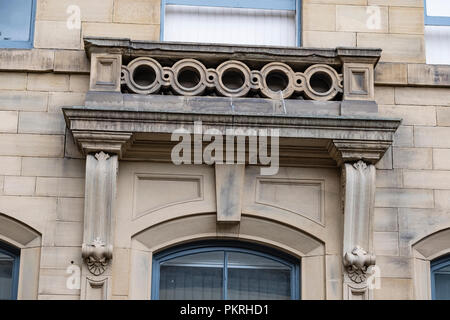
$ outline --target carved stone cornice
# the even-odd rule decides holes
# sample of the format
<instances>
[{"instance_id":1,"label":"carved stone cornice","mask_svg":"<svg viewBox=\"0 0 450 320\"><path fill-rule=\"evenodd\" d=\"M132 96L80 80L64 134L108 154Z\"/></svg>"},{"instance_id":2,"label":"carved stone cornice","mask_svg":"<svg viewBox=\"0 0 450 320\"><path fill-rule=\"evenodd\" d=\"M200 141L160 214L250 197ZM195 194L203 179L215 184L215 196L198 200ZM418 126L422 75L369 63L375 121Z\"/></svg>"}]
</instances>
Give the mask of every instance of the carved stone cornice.
<instances>
[{"instance_id":1,"label":"carved stone cornice","mask_svg":"<svg viewBox=\"0 0 450 320\"><path fill-rule=\"evenodd\" d=\"M337 162L338 166L341 166L346 163L362 160L368 163L375 164L379 161L387 150L392 145L392 141L387 141L377 140L373 141L367 140L344 140L334 139L329 143L328 148L331 157Z\"/></svg>"},{"instance_id":2,"label":"carved stone cornice","mask_svg":"<svg viewBox=\"0 0 450 320\"><path fill-rule=\"evenodd\" d=\"M121 159L124 152L131 142L132 140L132 133L125 132L91 131L85 131L73 130L72 133L75 141L84 155L94 152L103 151L108 153L117 154Z\"/></svg>"}]
</instances>

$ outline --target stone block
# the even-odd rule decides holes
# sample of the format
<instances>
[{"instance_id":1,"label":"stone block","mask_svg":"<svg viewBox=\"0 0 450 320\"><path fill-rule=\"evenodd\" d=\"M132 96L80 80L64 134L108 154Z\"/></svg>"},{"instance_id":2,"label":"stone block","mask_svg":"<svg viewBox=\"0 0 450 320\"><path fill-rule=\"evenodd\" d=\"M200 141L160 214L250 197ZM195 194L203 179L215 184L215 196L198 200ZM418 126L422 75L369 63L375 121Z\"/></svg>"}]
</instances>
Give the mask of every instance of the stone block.
<instances>
[{"instance_id":1,"label":"stone block","mask_svg":"<svg viewBox=\"0 0 450 320\"><path fill-rule=\"evenodd\" d=\"M59 157L63 157L64 136L58 135L45 135L23 134L0 134L0 155L15 156L26 156Z\"/></svg>"},{"instance_id":2,"label":"stone block","mask_svg":"<svg viewBox=\"0 0 450 320\"><path fill-rule=\"evenodd\" d=\"M393 164L394 168L417 169L432 169L432 161L433 157L431 148L400 148L394 147L393 152Z\"/></svg>"},{"instance_id":3,"label":"stone block","mask_svg":"<svg viewBox=\"0 0 450 320\"><path fill-rule=\"evenodd\" d=\"M408 34L424 34L424 12L423 8L403 7L394 7L390 6L389 9L389 32L399 34L403 33Z\"/></svg>"},{"instance_id":4,"label":"stone block","mask_svg":"<svg viewBox=\"0 0 450 320\"><path fill-rule=\"evenodd\" d=\"M39 290L38 292L40 297L43 295L58 295L58 297L66 296L80 295L80 289L68 289L66 283L68 278L68 274L66 272L66 268L61 269L51 268L41 268L39 278Z\"/></svg>"},{"instance_id":5,"label":"stone block","mask_svg":"<svg viewBox=\"0 0 450 320\"><path fill-rule=\"evenodd\" d=\"M356 33L348 32L338 32L316 31L309 31L305 30L302 34L302 46L309 47L326 48L343 46L346 47L356 47Z\"/></svg>"},{"instance_id":6,"label":"stone block","mask_svg":"<svg viewBox=\"0 0 450 320\"><path fill-rule=\"evenodd\" d=\"M388 170L393 168L392 149L390 146L383 156L376 164L376 169L384 170Z\"/></svg>"},{"instance_id":7,"label":"stone block","mask_svg":"<svg viewBox=\"0 0 450 320\"><path fill-rule=\"evenodd\" d=\"M111 22L113 10L113 0L101 0L97 1L83 0L43 0L37 2L36 19L39 20L49 20L66 21L70 15L68 11L69 6L74 5L80 9L81 19L82 21L103 22Z\"/></svg>"},{"instance_id":8,"label":"stone block","mask_svg":"<svg viewBox=\"0 0 450 320\"><path fill-rule=\"evenodd\" d=\"M48 93L44 92L38 92L16 91L0 91L0 110L7 110L30 111L46 111L48 102Z\"/></svg>"},{"instance_id":9,"label":"stone block","mask_svg":"<svg viewBox=\"0 0 450 320\"><path fill-rule=\"evenodd\" d=\"M442 170L450 170L450 149L433 149L433 169Z\"/></svg>"},{"instance_id":10,"label":"stone block","mask_svg":"<svg viewBox=\"0 0 450 320\"><path fill-rule=\"evenodd\" d=\"M404 187L411 188L436 189L450 189L450 171L436 170L421 170L415 171L405 170L403 173Z\"/></svg>"},{"instance_id":11,"label":"stone block","mask_svg":"<svg viewBox=\"0 0 450 320\"><path fill-rule=\"evenodd\" d=\"M375 86L375 101L380 105L386 105L393 104L395 103L394 88L392 87Z\"/></svg>"},{"instance_id":12,"label":"stone block","mask_svg":"<svg viewBox=\"0 0 450 320\"><path fill-rule=\"evenodd\" d=\"M41 268L50 268L65 269L72 265L76 265L81 266L82 260L80 252L81 248L77 247L55 247L43 246L41 249Z\"/></svg>"},{"instance_id":13,"label":"stone block","mask_svg":"<svg viewBox=\"0 0 450 320\"><path fill-rule=\"evenodd\" d=\"M373 238L375 255L377 255L377 265L379 266L378 255L383 255L394 256L398 255L399 251L399 237L398 232L374 232ZM383 277L387 275L382 270Z\"/></svg>"},{"instance_id":14,"label":"stone block","mask_svg":"<svg viewBox=\"0 0 450 320\"><path fill-rule=\"evenodd\" d=\"M128 285L129 281L130 265L130 249L116 248L114 249L113 258L114 256L113 265L112 290L113 294L118 295L128 295L128 291L129 287Z\"/></svg>"},{"instance_id":15,"label":"stone block","mask_svg":"<svg viewBox=\"0 0 450 320\"><path fill-rule=\"evenodd\" d=\"M22 174L28 176L51 177L61 177L84 178L85 174L85 161L76 159L56 158L44 158L24 157L22 161Z\"/></svg>"},{"instance_id":16,"label":"stone block","mask_svg":"<svg viewBox=\"0 0 450 320\"><path fill-rule=\"evenodd\" d=\"M215 167L216 189L217 209L217 221L222 222L239 222L241 218L242 204L242 200L245 166L244 164L216 164Z\"/></svg>"},{"instance_id":17,"label":"stone block","mask_svg":"<svg viewBox=\"0 0 450 320\"><path fill-rule=\"evenodd\" d=\"M62 107L76 106L80 106L84 105L84 102L86 97L86 93L76 92L50 92L48 100L48 112L55 112L60 113Z\"/></svg>"},{"instance_id":18,"label":"stone block","mask_svg":"<svg viewBox=\"0 0 450 320\"><path fill-rule=\"evenodd\" d=\"M450 65L439 65L417 64L408 64L408 84L419 85L441 86L443 85L450 86Z\"/></svg>"},{"instance_id":19,"label":"stone block","mask_svg":"<svg viewBox=\"0 0 450 320\"><path fill-rule=\"evenodd\" d=\"M402 147L412 147L413 145L413 127L411 126L399 126L399 127L394 135L394 137L393 146Z\"/></svg>"},{"instance_id":20,"label":"stone block","mask_svg":"<svg viewBox=\"0 0 450 320\"><path fill-rule=\"evenodd\" d=\"M114 13L113 20L114 22L123 23L148 24L160 24L160 13L161 5L160 0L115 0L114 3Z\"/></svg>"},{"instance_id":21,"label":"stone block","mask_svg":"<svg viewBox=\"0 0 450 320\"><path fill-rule=\"evenodd\" d=\"M0 175L20 175L21 173L21 164L22 158L18 157L2 157L4 156L0 157Z\"/></svg>"},{"instance_id":22,"label":"stone block","mask_svg":"<svg viewBox=\"0 0 450 320\"><path fill-rule=\"evenodd\" d=\"M383 49L380 62L402 62L425 63L425 52L424 39L423 35L386 34L368 33L361 32L357 34L357 43L358 47L374 47Z\"/></svg>"},{"instance_id":23,"label":"stone block","mask_svg":"<svg viewBox=\"0 0 450 320\"><path fill-rule=\"evenodd\" d=\"M448 107L438 107L436 111L437 113L437 125L440 126L450 126L450 108Z\"/></svg>"},{"instance_id":24,"label":"stone block","mask_svg":"<svg viewBox=\"0 0 450 320\"><path fill-rule=\"evenodd\" d=\"M386 278L408 278L406 279L412 278L413 270L412 264L413 262L412 258L408 257L404 257L385 255L379 254L381 255L377 255L377 264L380 268L381 273L381 277Z\"/></svg>"},{"instance_id":25,"label":"stone block","mask_svg":"<svg viewBox=\"0 0 450 320\"><path fill-rule=\"evenodd\" d=\"M0 72L0 90L24 90L26 89L27 77L27 73L9 72Z\"/></svg>"},{"instance_id":26,"label":"stone block","mask_svg":"<svg viewBox=\"0 0 450 320\"><path fill-rule=\"evenodd\" d=\"M367 0L303 0L303 3L308 4L316 3L319 4L333 4L352 5L365 5L367 4Z\"/></svg>"},{"instance_id":27,"label":"stone block","mask_svg":"<svg viewBox=\"0 0 450 320\"><path fill-rule=\"evenodd\" d=\"M53 134L64 134L66 125L64 119L63 115L58 113L36 112L20 112L19 117L19 125L18 132L21 133Z\"/></svg>"},{"instance_id":28,"label":"stone block","mask_svg":"<svg viewBox=\"0 0 450 320\"><path fill-rule=\"evenodd\" d=\"M69 76L60 74L48 73L40 74L42 73L30 73L28 77L27 90L38 91L69 91Z\"/></svg>"},{"instance_id":29,"label":"stone block","mask_svg":"<svg viewBox=\"0 0 450 320\"><path fill-rule=\"evenodd\" d=\"M70 91L75 92L81 92L86 93L89 89L90 76L88 75L70 75Z\"/></svg>"},{"instance_id":30,"label":"stone block","mask_svg":"<svg viewBox=\"0 0 450 320\"><path fill-rule=\"evenodd\" d=\"M447 88L427 88L405 87L396 87L395 90L395 104L418 105L430 105L435 106L437 105L450 106L450 90Z\"/></svg>"},{"instance_id":31,"label":"stone block","mask_svg":"<svg viewBox=\"0 0 450 320\"><path fill-rule=\"evenodd\" d=\"M55 73L59 72L64 73L86 73L86 74L90 72L90 63L86 55L85 51L79 50L57 50L55 52L54 71Z\"/></svg>"},{"instance_id":32,"label":"stone block","mask_svg":"<svg viewBox=\"0 0 450 320\"><path fill-rule=\"evenodd\" d=\"M450 190L436 190L434 191L435 195L435 207L438 209L450 210Z\"/></svg>"},{"instance_id":33,"label":"stone block","mask_svg":"<svg viewBox=\"0 0 450 320\"><path fill-rule=\"evenodd\" d=\"M422 147L445 148L450 148L450 139L447 138L450 136L450 127L426 127L416 126L414 129L414 143L416 147Z\"/></svg>"},{"instance_id":34,"label":"stone block","mask_svg":"<svg viewBox=\"0 0 450 320\"><path fill-rule=\"evenodd\" d=\"M4 182L4 195L12 195L29 196L33 195L35 191L36 178L34 177L9 176L6 176Z\"/></svg>"},{"instance_id":35,"label":"stone block","mask_svg":"<svg viewBox=\"0 0 450 320\"><path fill-rule=\"evenodd\" d=\"M55 246L76 246L81 248L82 244L83 230L83 222L66 222L58 221L55 225Z\"/></svg>"},{"instance_id":36,"label":"stone block","mask_svg":"<svg viewBox=\"0 0 450 320\"><path fill-rule=\"evenodd\" d=\"M409 300L413 298L412 279L407 279L387 278L383 277L379 280L381 280L381 288L377 290L374 290L374 300Z\"/></svg>"},{"instance_id":37,"label":"stone block","mask_svg":"<svg viewBox=\"0 0 450 320\"><path fill-rule=\"evenodd\" d=\"M418 106L396 105L379 105L379 113L384 116L402 118L402 125L415 125L436 126L436 111L434 106Z\"/></svg>"},{"instance_id":38,"label":"stone block","mask_svg":"<svg viewBox=\"0 0 450 320\"><path fill-rule=\"evenodd\" d=\"M302 24L302 29L305 31L336 31L336 5L316 4L304 4L302 10L303 19Z\"/></svg>"},{"instance_id":39,"label":"stone block","mask_svg":"<svg viewBox=\"0 0 450 320\"><path fill-rule=\"evenodd\" d=\"M144 25L140 24L127 24L119 23L115 24L111 23L82 23L82 36L85 37L89 36L94 37L110 37L129 38L132 40L152 40L157 41L160 37L160 30L159 25L153 24Z\"/></svg>"},{"instance_id":40,"label":"stone block","mask_svg":"<svg viewBox=\"0 0 450 320\"><path fill-rule=\"evenodd\" d=\"M407 64L401 63L378 63L375 69L375 84L385 84L406 85L408 82L408 71Z\"/></svg>"},{"instance_id":41,"label":"stone block","mask_svg":"<svg viewBox=\"0 0 450 320\"><path fill-rule=\"evenodd\" d=\"M69 197L84 197L84 179L76 178L56 178L38 177L36 183L36 194L40 196L46 196Z\"/></svg>"},{"instance_id":42,"label":"stone block","mask_svg":"<svg viewBox=\"0 0 450 320\"><path fill-rule=\"evenodd\" d=\"M18 112L14 111L0 111L0 133L15 133L17 132L18 120Z\"/></svg>"},{"instance_id":43,"label":"stone block","mask_svg":"<svg viewBox=\"0 0 450 320\"><path fill-rule=\"evenodd\" d=\"M375 207L386 207L393 208L391 207L410 208L432 208L434 204L433 191L431 190L416 189L382 188L377 188L376 192L375 201Z\"/></svg>"},{"instance_id":44,"label":"stone block","mask_svg":"<svg viewBox=\"0 0 450 320\"><path fill-rule=\"evenodd\" d=\"M398 208L375 208L374 211L374 226L373 224L374 231L383 232L389 232L398 231Z\"/></svg>"},{"instance_id":45,"label":"stone block","mask_svg":"<svg viewBox=\"0 0 450 320\"><path fill-rule=\"evenodd\" d=\"M423 7L423 1L421 0L367 0L369 6L370 5L393 6L418 7Z\"/></svg>"},{"instance_id":46,"label":"stone block","mask_svg":"<svg viewBox=\"0 0 450 320\"><path fill-rule=\"evenodd\" d=\"M6 50L0 50L0 70L23 71L32 71L49 72L53 70L54 62L54 51L52 50L33 49L29 50Z\"/></svg>"},{"instance_id":47,"label":"stone block","mask_svg":"<svg viewBox=\"0 0 450 320\"><path fill-rule=\"evenodd\" d=\"M338 5L336 8L336 30L338 31L367 32L384 33L388 32L388 9L385 7L377 7Z\"/></svg>"},{"instance_id":48,"label":"stone block","mask_svg":"<svg viewBox=\"0 0 450 320\"><path fill-rule=\"evenodd\" d=\"M58 198L57 203L57 218L59 221L63 221L82 222L84 213L84 198Z\"/></svg>"},{"instance_id":49,"label":"stone block","mask_svg":"<svg viewBox=\"0 0 450 320\"><path fill-rule=\"evenodd\" d=\"M376 186L382 188L390 188L401 187L402 185L402 175L400 170L397 170L393 169L395 170L377 170L376 173Z\"/></svg>"},{"instance_id":50,"label":"stone block","mask_svg":"<svg viewBox=\"0 0 450 320\"><path fill-rule=\"evenodd\" d=\"M66 21L39 21L39 20L35 22L35 27L34 48L61 49L81 49L81 29L77 29L75 28L71 29L67 28Z\"/></svg>"}]
</instances>

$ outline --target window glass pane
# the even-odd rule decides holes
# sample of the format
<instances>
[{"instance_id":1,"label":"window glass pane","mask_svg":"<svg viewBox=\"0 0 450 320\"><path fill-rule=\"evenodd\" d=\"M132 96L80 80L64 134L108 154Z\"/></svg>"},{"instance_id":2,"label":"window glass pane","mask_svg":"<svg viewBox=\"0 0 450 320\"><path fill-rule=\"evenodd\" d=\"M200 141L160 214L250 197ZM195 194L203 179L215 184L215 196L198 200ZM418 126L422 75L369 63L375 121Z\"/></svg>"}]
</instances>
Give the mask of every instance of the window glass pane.
<instances>
[{"instance_id":1,"label":"window glass pane","mask_svg":"<svg viewBox=\"0 0 450 320\"><path fill-rule=\"evenodd\" d=\"M427 64L450 64L450 26L425 26L425 31L426 59Z\"/></svg>"},{"instance_id":2,"label":"window glass pane","mask_svg":"<svg viewBox=\"0 0 450 320\"><path fill-rule=\"evenodd\" d=\"M266 299L271 300L282 300L291 299L291 268L277 261L259 256L245 253L228 252L228 299L235 300L243 299L248 300Z\"/></svg>"},{"instance_id":3,"label":"window glass pane","mask_svg":"<svg viewBox=\"0 0 450 320\"><path fill-rule=\"evenodd\" d=\"M160 291L159 295L161 300L185 300L189 299L202 300L214 300L223 299L223 271L224 255L223 251L199 253L179 257L160 264Z\"/></svg>"},{"instance_id":4,"label":"window glass pane","mask_svg":"<svg viewBox=\"0 0 450 320\"><path fill-rule=\"evenodd\" d=\"M435 299L440 300L450 300L450 274L442 273L436 273L435 276Z\"/></svg>"},{"instance_id":5,"label":"window glass pane","mask_svg":"<svg viewBox=\"0 0 450 320\"><path fill-rule=\"evenodd\" d=\"M265 45L296 46L296 13L292 10L278 10L235 8L197 6L170 5L166 5L165 10L164 35L164 41L171 41L215 43L258 45Z\"/></svg>"},{"instance_id":6,"label":"window glass pane","mask_svg":"<svg viewBox=\"0 0 450 320\"><path fill-rule=\"evenodd\" d=\"M446 16L450 17L450 8L449 1L447 0L427 0L426 2L427 8L426 6L427 15L430 16Z\"/></svg>"},{"instance_id":7,"label":"window glass pane","mask_svg":"<svg viewBox=\"0 0 450 320\"><path fill-rule=\"evenodd\" d=\"M0 40L27 41L30 39L30 28L32 12L32 0L0 0Z\"/></svg>"},{"instance_id":8,"label":"window glass pane","mask_svg":"<svg viewBox=\"0 0 450 320\"><path fill-rule=\"evenodd\" d=\"M7 300L12 299L11 294L12 294L13 278L13 267L14 259L0 252L0 300Z\"/></svg>"}]
</instances>

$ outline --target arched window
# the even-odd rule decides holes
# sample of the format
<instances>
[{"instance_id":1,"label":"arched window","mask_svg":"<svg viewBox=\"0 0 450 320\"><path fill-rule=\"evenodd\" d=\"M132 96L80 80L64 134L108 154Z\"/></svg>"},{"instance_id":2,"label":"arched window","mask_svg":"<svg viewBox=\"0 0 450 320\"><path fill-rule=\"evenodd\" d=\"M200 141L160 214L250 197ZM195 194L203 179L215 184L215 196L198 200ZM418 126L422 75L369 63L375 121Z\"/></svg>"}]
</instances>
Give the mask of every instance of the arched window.
<instances>
[{"instance_id":1,"label":"arched window","mask_svg":"<svg viewBox=\"0 0 450 320\"><path fill-rule=\"evenodd\" d=\"M204 300L252 300L263 299L267 300L290 299L300 299L300 271L299 260L269 248L240 242L204 242L173 248L154 255L152 275L152 299L171 300L183 300L187 299Z\"/></svg>"},{"instance_id":2,"label":"arched window","mask_svg":"<svg viewBox=\"0 0 450 320\"><path fill-rule=\"evenodd\" d=\"M431 278L432 300L450 300L450 255L443 257L431 262Z\"/></svg>"},{"instance_id":3,"label":"arched window","mask_svg":"<svg viewBox=\"0 0 450 320\"><path fill-rule=\"evenodd\" d=\"M0 242L0 300L13 300L17 298L18 279L19 267L19 260L20 250L10 246L4 243Z\"/></svg>"}]
</instances>

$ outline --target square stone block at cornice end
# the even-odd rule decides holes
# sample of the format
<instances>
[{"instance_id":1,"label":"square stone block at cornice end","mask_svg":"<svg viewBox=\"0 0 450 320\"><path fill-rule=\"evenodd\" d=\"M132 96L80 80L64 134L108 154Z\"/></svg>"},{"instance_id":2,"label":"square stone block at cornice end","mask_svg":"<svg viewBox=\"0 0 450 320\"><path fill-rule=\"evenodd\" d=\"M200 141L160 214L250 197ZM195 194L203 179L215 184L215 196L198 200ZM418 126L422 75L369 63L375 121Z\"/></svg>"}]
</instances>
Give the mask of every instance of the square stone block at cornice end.
<instances>
[{"instance_id":1,"label":"square stone block at cornice end","mask_svg":"<svg viewBox=\"0 0 450 320\"><path fill-rule=\"evenodd\" d=\"M295 59L310 61L332 65L340 65L344 62L358 62L376 65L381 56L381 48L375 48L346 47L326 48L319 48L251 45L242 45L199 43L148 41L138 41L127 38L95 37L83 37L84 45L87 56L90 57L92 53L103 53L120 54L124 57L133 58L147 55L150 56L194 58L201 59L208 56L215 59L223 60L234 59L243 61L250 60L279 61L295 63Z\"/></svg>"}]
</instances>

